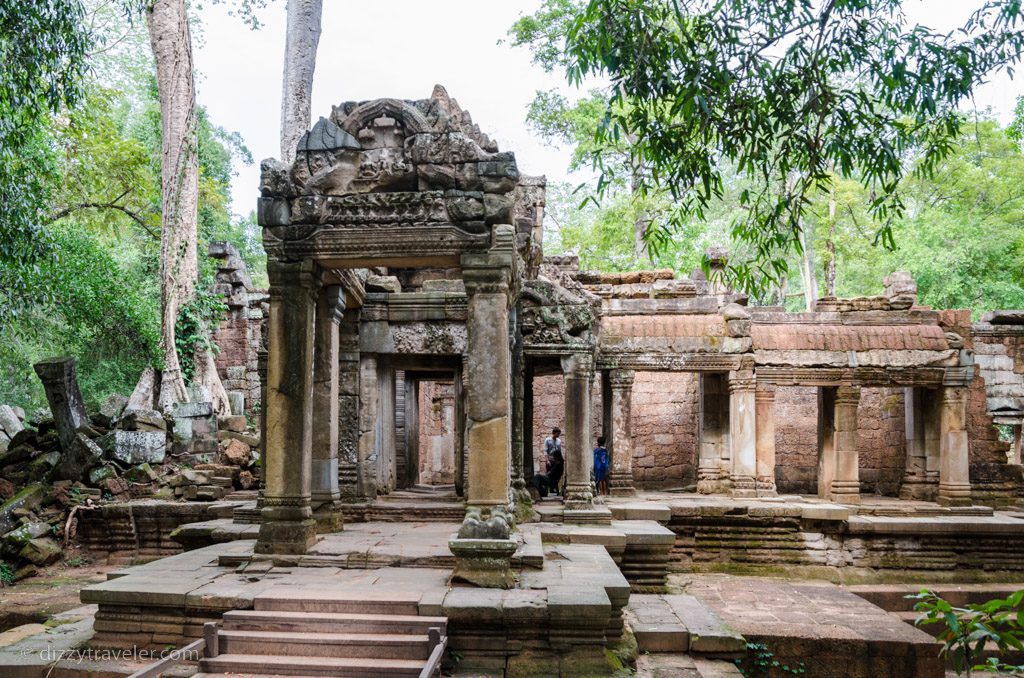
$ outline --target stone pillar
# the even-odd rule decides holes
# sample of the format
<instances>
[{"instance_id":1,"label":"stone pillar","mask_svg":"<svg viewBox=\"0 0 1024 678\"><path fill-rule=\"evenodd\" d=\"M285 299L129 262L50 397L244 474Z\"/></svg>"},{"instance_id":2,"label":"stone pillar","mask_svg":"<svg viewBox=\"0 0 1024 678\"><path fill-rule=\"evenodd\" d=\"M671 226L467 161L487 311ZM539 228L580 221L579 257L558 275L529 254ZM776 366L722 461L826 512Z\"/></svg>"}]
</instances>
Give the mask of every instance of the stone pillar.
<instances>
[{"instance_id":1,"label":"stone pillar","mask_svg":"<svg viewBox=\"0 0 1024 678\"><path fill-rule=\"evenodd\" d=\"M41 361L34 364L34 370L42 382L48 403L62 448L66 452L71 450L76 441L77 429L88 421L76 376L76 359L72 357L60 357Z\"/></svg>"},{"instance_id":2,"label":"stone pillar","mask_svg":"<svg viewBox=\"0 0 1024 678\"><path fill-rule=\"evenodd\" d=\"M1022 440L1022 425L1019 423L1012 425L1013 439L1010 451L1008 455L1008 464L1018 465L1021 464Z\"/></svg>"},{"instance_id":3,"label":"stone pillar","mask_svg":"<svg viewBox=\"0 0 1024 678\"><path fill-rule=\"evenodd\" d=\"M531 498L527 488L527 480L524 473L524 458L523 451L525 447L524 434L525 429L524 412L524 368L523 339L515 321L516 309L512 308L513 312L510 316L510 332L515 339L511 355L511 365L512 447L512 455L511 488L518 502L531 503ZM533 480L531 475L529 482Z\"/></svg>"},{"instance_id":4,"label":"stone pillar","mask_svg":"<svg viewBox=\"0 0 1024 678\"><path fill-rule=\"evenodd\" d=\"M700 374L700 408L698 446L698 478L697 489L699 493L707 494L729 491L729 479L723 468L725 458L728 454L729 442L729 423L726 375L719 373Z\"/></svg>"},{"instance_id":5,"label":"stone pillar","mask_svg":"<svg viewBox=\"0 0 1024 678\"><path fill-rule=\"evenodd\" d=\"M345 291L338 285L323 288L318 296L313 365L312 426L312 459L311 500L315 518L321 530L327 532L337 531L343 526L340 504L338 452L339 440L339 326L345 306Z\"/></svg>"},{"instance_id":6,"label":"stone pillar","mask_svg":"<svg viewBox=\"0 0 1024 678\"><path fill-rule=\"evenodd\" d=\"M764 384L757 384L755 390L756 432L756 483L758 496L776 496L775 467L776 463L775 418L775 387Z\"/></svg>"},{"instance_id":7,"label":"stone pillar","mask_svg":"<svg viewBox=\"0 0 1024 678\"><path fill-rule=\"evenodd\" d=\"M941 389L940 438L940 477L938 495L938 503L949 506L971 505L971 488L969 476L969 446L966 428L966 415L967 389L962 386L946 386Z\"/></svg>"},{"instance_id":8,"label":"stone pillar","mask_svg":"<svg viewBox=\"0 0 1024 678\"><path fill-rule=\"evenodd\" d=\"M377 362L378 368L378 410L376 420L377 424L375 437L377 491L382 494L389 494L395 489L396 479L396 446L395 442L396 388L395 372L388 359L379 357Z\"/></svg>"},{"instance_id":9,"label":"stone pillar","mask_svg":"<svg viewBox=\"0 0 1024 678\"><path fill-rule=\"evenodd\" d=\"M359 437L358 460L359 496L368 501L373 501L377 495L377 466L379 441L378 437L380 421L379 412L379 378L378 360L376 354L362 354L360 358L359 381L360 392L359 399Z\"/></svg>"},{"instance_id":10,"label":"stone pillar","mask_svg":"<svg viewBox=\"0 0 1024 678\"><path fill-rule=\"evenodd\" d=\"M509 566L518 543L510 537L515 522L509 510L511 473L511 344L509 332L509 287L515 283L515 248L513 228L509 225L495 225L492 230L492 248L486 253L463 254L461 261L467 296L467 350L464 359L464 406L465 428L466 515L458 532L448 543L457 560L451 579L486 587L509 588L516 579Z\"/></svg>"},{"instance_id":11,"label":"stone pillar","mask_svg":"<svg viewBox=\"0 0 1024 678\"><path fill-rule=\"evenodd\" d=\"M536 472L534 459L533 404L533 366L528 364L524 366L523 387L523 447L521 451L524 478L528 485L532 488Z\"/></svg>"},{"instance_id":12,"label":"stone pillar","mask_svg":"<svg viewBox=\"0 0 1024 678\"><path fill-rule=\"evenodd\" d=\"M843 385L836 388L834 411L834 434L835 474L831 483L830 500L850 504L860 504L859 459L857 444L857 413L860 396L860 387Z\"/></svg>"},{"instance_id":13,"label":"stone pillar","mask_svg":"<svg viewBox=\"0 0 1024 678\"><path fill-rule=\"evenodd\" d=\"M632 440L632 388L635 376L634 370L608 370L608 393L610 401L610 411L606 419L608 428L608 440L611 457L609 480L609 490L612 495L634 495L635 491L632 470L633 451Z\"/></svg>"},{"instance_id":14,"label":"stone pillar","mask_svg":"<svg viewBox=\"0 0 1024 678\"><path fill-rule=\"evenodd\" d=\"M360 478L360 370L359 331L360 313L358 309L346 311L339 327L339 366L338 370L339 386L338 430L339 490L343 501L362 501L367 498L362 492L362 484Z\"/></svg>"},{"instance_id":15,"label":"stone pillar","mask_svg":"<svg viewBox=\"0 0 1024 678\"><path fill-rule=\"evenodd\" d=\"M756 433L755 383L752 364L730 373L729 378L729 437L730 443L732 496L737 497L756 497L756 472L757 468Z\"/></svg>"},{"instance_id":16,"label":"stone pillar","mask_svg":"<svg viewBox=\"0 0 1024 678\"><path fill-rule=\"evenodd\" d=\"M257 553L302 554L315 542L316 525L310 508L312 423L313 357L316 305L319 278L314 262L286 263L272 260L267 262L270 285L270 314L268 324L267 400L263 404L266 410L265 447L266 485L259 534L255 549Z\"/></svg>"},{"instance_id":17,"label":"stone pillar","mask_svg":"<svg viewBox=\"0 0 1024 678\"><path fill-rule=\"evenodd\" d=\"M591 421L591 401L593 378L592 355L580 353L561 358L564 377L564 426L565 430L564 447L566 481L564 503L566 511L586 511L593 508L593 492L592 479L593 465Z\"/></svg>"},{"instance_id":18,"label":"stone pillar","mask_svg":"<svg viewBox=\"0 0 1024 678\"><path fill-rule=\"evenodd\" d=\"M511 442L510 359L508 329L508 293L509 271L502 267L465 269L464 276L468 298L466 380L466 406L467 428L465 443L467 447L467 501L470 506L508 506L509 500Z\"/></svg>"}]
</instances>

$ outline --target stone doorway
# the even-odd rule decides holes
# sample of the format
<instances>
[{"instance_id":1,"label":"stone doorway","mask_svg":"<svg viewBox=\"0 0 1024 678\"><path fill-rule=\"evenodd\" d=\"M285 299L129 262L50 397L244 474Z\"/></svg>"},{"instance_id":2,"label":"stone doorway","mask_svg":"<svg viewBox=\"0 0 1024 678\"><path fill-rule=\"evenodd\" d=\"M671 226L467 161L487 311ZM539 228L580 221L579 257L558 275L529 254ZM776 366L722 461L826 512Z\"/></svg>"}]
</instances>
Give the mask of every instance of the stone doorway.
<instances>
[{"instance_id":1,"label":"stone doorway","mask_svg":"<svg viewBox=\"0 0 1024 678\"><path fill-rule=\"evenodd\" d=\"M398 487L402 489L421 487L455 489L461 486L462 458L457 452L462 448L460 395L459 380L455 370L427 371L405 370L403 379L404 405L397 422L403 433L404 449L402 472L398 480Z\"/></svg>"}]
</instances>

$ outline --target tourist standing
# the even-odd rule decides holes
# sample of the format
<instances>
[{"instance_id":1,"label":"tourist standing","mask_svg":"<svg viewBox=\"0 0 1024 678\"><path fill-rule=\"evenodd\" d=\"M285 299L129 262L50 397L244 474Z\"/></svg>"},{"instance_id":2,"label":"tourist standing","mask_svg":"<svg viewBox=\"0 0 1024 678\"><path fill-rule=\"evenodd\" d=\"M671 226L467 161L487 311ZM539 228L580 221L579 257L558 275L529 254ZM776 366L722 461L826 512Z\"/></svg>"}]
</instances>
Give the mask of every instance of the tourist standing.
<instances>
[{"instance_id":1,"label":"tourist standing","mask_svg":"<svg viewBox=\"0 0 1024 678\"><path fill-rule=\"evenodd\" d=\"M596 484L596 490L598 495L608 495L607 479L609 460L608 450L605 446L605 436L597 437L597 446L593 451L593 460L594 476Z\"/></svg>"},{"instance_id":2,"label":"tourist standing","mask_svg":"<svg viewBox=\"0 0 1024 678\"><path fill-rule=\"evenodd\" d=\"M544 448L549 486L552 492L556 494L560 494L560 483L564 468L564 459L560 429L556 427L552 429L551 436L545 439L544 444Z\"/></svg>"}]
</instances>

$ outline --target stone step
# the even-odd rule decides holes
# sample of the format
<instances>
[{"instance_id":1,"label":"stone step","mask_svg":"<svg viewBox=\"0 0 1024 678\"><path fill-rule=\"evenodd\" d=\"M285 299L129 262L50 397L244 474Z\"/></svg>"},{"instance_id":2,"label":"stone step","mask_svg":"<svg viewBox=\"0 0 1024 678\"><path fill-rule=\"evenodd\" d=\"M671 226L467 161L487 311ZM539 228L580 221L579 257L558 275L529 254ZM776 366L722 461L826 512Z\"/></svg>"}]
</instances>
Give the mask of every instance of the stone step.
<instances>
[{"instance_id":1,"label":"stone step","mask_svg":"<svg viewBox=\"0 0 1024 678\"><path fill-rule=\"evenodd\" d=\"M376 678L380 676L399 677L405 676L418 677L424 666L424 661L400 659L366 658L309 657L270 655L240 655L226 654L211 658L205 658L200 661L200 671L207 673L253 674L291 676L309 676L339 678Z\"/></svg>"},{"instance_id":2,"label":"stone step","mask_svg":"<svg viewBox=\"0 0 1024 678\"><path fill-rule=\"evenodd\" d=\"M261 593L254 597L253 608L258 611L289 611L300 612L417 615L420 594L402 592L323 590L299 589L281 586Z\"/></svg>"},{"instance_id":3,"label":"stone step","mask_svg":"<svg viewBox=\"0 0 1024 678\"><path fill-rule=\"evenodd\" d=\"M961 584L948 583L944 584L899 584L855 585L846 587L849 591L889 612L910 612L918 601L907 596L918 594L923 589L931 590L955 607L963 607L970 604L976 604L999 598L1006 598L1013 593L1024 588L1024 583L1011 584L995 583Z\"/></svg>"},{"instance_id":4,"label":"stone step","mask_svg":"<svg viewBox=\"0 0 1024 678\"><path fill-rule=\"evenodd\" d=\"M228 630L268 631L325 633L355 633L426 634L430 628L439 628L442 635L446 635L447 621L446 617L429 617L410 615L293 612L282 611L237 610L226 612L223 617L223 629Z\"/></svg>"},{"instance_id":5,"label":"stone step","mask_svg":"<svg viewBox=\"0 0 1024 678\"><path fill-rule=\"evenodd\" d=\"M640 650L648 652L686 652L716 656L739 657L746 651L746 640L716 614L695 597L685 594L632 594L626 609L626 617L635 636Z\"/></svg>"},{"instance_id":6,"label":"stone step","mask_svg":"<svg viewBox=\"0 0 1024 678\"><path fill-rule=\"evenodd\" d=\"M281 656L349 658L383 658L417 660L426 661L430 649L428 635L349 633L342 633L223 630L218 634L221 653L233 655L249 655L266 654Z\"/></svg>"},{"instance_id":7,"label":"stone step","mask_svg":"<svg viewBox=\"0 0 1024 678\"><path fill-rule=\"evenodd\" d=\"M365 514L365 521L394 522L446 522L461 523L465 514L465 508L460 504L438 502L434 503L396 499L383 501L379 500L367 507Z\"/></svg>"}]
</instances>

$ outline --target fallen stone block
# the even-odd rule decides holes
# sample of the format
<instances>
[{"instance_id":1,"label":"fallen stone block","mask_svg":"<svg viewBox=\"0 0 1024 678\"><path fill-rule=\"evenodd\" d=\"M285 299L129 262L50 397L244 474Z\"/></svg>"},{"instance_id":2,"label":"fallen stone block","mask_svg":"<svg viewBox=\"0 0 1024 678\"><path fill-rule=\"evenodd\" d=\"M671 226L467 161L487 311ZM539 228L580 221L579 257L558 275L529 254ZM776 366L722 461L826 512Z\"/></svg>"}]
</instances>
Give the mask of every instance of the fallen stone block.
<instances>
[{"instance_id":1,"label":"fallen stone block","mask_svg":"<svg viewBox=\"0 0 1024 678\"><path fill-rule=\"evenodd\" d=\"M10 406L4 405L0 405L0 429L6 433L9 439L24 428L21 421Z\"/></svg>"},{"instance_id":2,"label":"fallen stone block","mask_svg":"<svg viewBox=\"0 0 1024 678\"><path fill-rule=\"evenodd\" d=\"M66 452L73 446L79 427L88 422L76 375L76 362L74 358L61 357L40 361L34 365L34 370L42 381L48 402L63 447Z\"/></svg>"},{"instance_id":3,"label":"fallen stone block","mask_svg":"<svg viewBox=\"0 0 1024 678\"><path fill-rule=\"evenodd\" d=\"M166 457L166 435L164 431L145 431L115 430L104 437L104 447L110 457L127 465L135 465L143 463L163 463Z\"/></svg>"},{"instance_id":4,"label":"fallen stone block","mask_svg":"<svg viewBox=\"0 0 1024 678\"><path fill-rule=\"evenodd\" d=\"M129 410L125 409L118 424L120 429L128 431L166 431L167 425L165 420L162 414L156 410L134 409Z\"/></svg>"},{"instance_id":5,"label":"fallen stone block","mask_svg":"<svg viewBox=\"0 0 1024 678\"><path fill-rule=\"evenodd\" d=\"M42 537L29 540L19 552L19 557L30 562L35 565L42 567L53 563L60 559L61 555L61 547L52 538L46 537Z\"/></svg>"}]
</instances>

